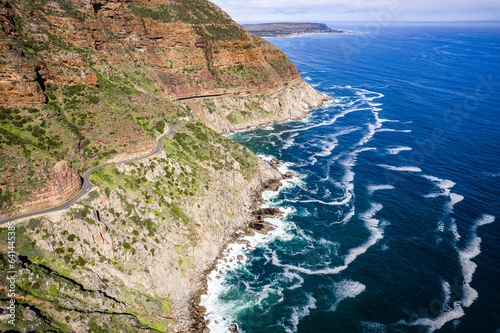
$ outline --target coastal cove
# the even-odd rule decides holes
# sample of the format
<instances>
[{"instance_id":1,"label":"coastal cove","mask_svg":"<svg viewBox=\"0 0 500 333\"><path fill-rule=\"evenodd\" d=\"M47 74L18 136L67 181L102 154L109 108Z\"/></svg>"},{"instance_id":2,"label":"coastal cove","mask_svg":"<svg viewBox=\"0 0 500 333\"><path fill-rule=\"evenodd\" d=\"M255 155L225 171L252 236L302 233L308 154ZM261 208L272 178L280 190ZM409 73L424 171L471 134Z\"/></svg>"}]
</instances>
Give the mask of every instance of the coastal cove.
<instances>
[{"instance_id":1,"label":"coastal cove","mask_svg":"<svg viewBox=\"0 0 500 333\"><path fill-rule=\"evenodd\" d=\"M270 39L296 63L304 79L335 100L299 121L275 124L229 135L266 160L279 159L281 172L292 171L299 176L284 180L282 188L263 192L264 207L277 207L284 215L265 219L274 228L267 234L242 235L240 241L229 245L208 278L207 292L200 298L211 333L225 332L236 324L239 332L444 332L495 332L500 326L497 285L500 267L495 255L500 249L494 235L500 231L498 222L500 134L496 129L498 117L498 85L494 72L499 65L498 30L489 25L437 26L429 25L396 25L383 29L380 34L322 35ZM476 91L484 93L477 99Z\"/></svg>"}]
</instances>

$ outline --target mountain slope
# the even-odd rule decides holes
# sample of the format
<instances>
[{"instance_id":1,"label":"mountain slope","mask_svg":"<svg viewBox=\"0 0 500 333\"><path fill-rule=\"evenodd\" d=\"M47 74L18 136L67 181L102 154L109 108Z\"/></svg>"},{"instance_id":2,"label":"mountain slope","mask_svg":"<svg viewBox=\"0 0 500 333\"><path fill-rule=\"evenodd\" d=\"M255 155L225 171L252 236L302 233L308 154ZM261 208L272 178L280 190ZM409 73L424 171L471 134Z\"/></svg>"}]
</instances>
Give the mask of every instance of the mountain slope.
<instances>
[{"instance_id":1,"label":"mountain slope","mask_svg":"<svg viewBox=\"0 0 500 333\"><path fill-rule=\"evenodd\" d=\"M54 185L50 181L55 163L65 158L81 173L93 164L117 155L128 155L149 149L165 123L175 123L179 117L193 115L175 99L216 95L228 96L271 93L301 82L297 69L281 51L264 40L248 33L210 2L202 0L175 1L96 1L1 0L0 13L1 33L0 48L0 141L3 147L0 157L0 213L24 212L42 207L47 188ZM235 115L224 115L225 124L215 125L200 113L198 117L215 130L244 126L246 119L272 118L277 110L266 110L267 115L246 110L235 110ZM319 104L322 98L308 86L301 86L312 96L310 105ZM28 206L19 205L29 201L41 202Z\"/></svg>"},{"instance_id":2,"label":"mountain slope","mask_svg":"<svg viewBox=\"0 0 500 333\"><path fill-rule=\"evenodd\" d=\"M57 205L71 197L81 186L80 176L93 166L145 155L155 147L155 138L173 126L196 118L196 123L176 127L177 134L163 140L164 147L158 155L135 162L100 169L90 178L95 188L69 209L16 224L15 269L18 273L16 280L16 330L78 332L200 331L204 323L191 320L197 315L192 300L202 285L203 274L211 265L224 245L252 220L251 210L259 191L282 177L272 165L259 159L247 149L223 137L220 133L255 125L305 116L307 108L320 106L325 98L300 79L297 69L281 51L264 40L246 32L212 3L202 0L145 1L61 0L0 0L0 218ZM8 228L2 228L0 234L0 299L8 303L6 271L9 265ZM13 328L0 317L0 327L5 330Z\"/></svg>"}]
</instances>

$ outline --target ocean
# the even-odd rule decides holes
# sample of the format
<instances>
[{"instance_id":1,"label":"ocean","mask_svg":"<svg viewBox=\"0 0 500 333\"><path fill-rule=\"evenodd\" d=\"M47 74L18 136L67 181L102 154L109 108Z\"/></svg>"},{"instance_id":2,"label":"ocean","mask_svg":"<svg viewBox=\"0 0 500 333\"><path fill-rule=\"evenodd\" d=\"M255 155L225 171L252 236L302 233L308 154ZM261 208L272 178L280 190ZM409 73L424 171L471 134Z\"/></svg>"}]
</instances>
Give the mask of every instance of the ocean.
<instances>
[{"instance_id":1,"label":"ocean","mask_svg":"<svg viewBox=\"0 0 500 333\"><path fill-rule=\"evenodd\" d=\"M303 78L318 90L334 99L323 108L312 111L306 119L236 133L229 136L265 159L279 158L282 171L295 171L299 176L285 181L280 190L264 192L265 206L280 207L284 216L268 219L276 228L266 235L245 236L245 243L230 245L214 271L208 277L208 292L201 298L212 333L227 332L229 324L237 324L239 332L253 333L296 332L500 332L500 73L500 24L395 24L367 29L352 26L353 34L304 36L293 38L271 38L267 39L284 51L300 70Z\"/></svg>"}]
</instances>

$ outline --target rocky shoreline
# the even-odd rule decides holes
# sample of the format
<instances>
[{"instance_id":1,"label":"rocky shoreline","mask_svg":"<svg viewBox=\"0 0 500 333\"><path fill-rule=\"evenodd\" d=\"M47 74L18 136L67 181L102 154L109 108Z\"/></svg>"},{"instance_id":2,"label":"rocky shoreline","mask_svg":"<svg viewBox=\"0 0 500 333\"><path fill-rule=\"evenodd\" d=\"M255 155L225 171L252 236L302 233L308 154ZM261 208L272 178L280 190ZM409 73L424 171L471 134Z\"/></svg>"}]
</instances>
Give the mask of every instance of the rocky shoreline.
<instances>
[{"instance_id":1,"label":"rocky shoreline","mask_svg":"<svg viewBox=\"0 0 500 333\"><path fill-rule=\"evenodd\" d=\"M190 301L190 316L193 322L188 325L197 328L195 332L206 333L210 332L207 326L207 323L204 317L206 309L200 305L202 295L207 293L208 286L207 277L216 267L219 260L222 259L225 251L230 244L241 242L241 238L256 233L266 234L274 229L273 225L265 221L264 218L270 218L279 216L283 214L279 209L274 207L264 208L260 207L265 202L262 195L264 191L277 191L282 185L283 180L292 178L297 175L292 172L287 172L280 177L263 184L260 190L256 192L253 201L251 208L253 219L249 221L246 227L240 232L236 232L233 236L221 249L218 256L213 262L210 267L203 272L202 287L198 290ZM280 161L275 158L270 162L277 172ZM229 332L234 333L239 332L235 323L234 326L228 327Z\"/></svg>"},{"instance_id":2,"label":"rocky shoreline","mask_svg":"<svg viewBox=\"0 0 500 333\"><path fill-rule=\"evenodd\" d=\"M243 229L239 229L221 248L218 255L208 268L200 274L201 286L193 295L189 301L189 314L180 316L182 324L176 326L173 332L195 332L210 333L204 316L206 309L200 305L201 296L207 292L207 277L213 271L229 245L240 241L242 237L256 233L266 234L273 229L272 225L263 220L267 217L275 217L283 214L278 208L260 208L264 202L262 195L264 191L277 191L282 185L282 181L296 176L294 173L288 172L284 174L280 173L278 169L280 161L275 158L269 162L273 169L278 172L281 176L263 183L259 190L254 193L250 209L252 217ZM318 92L304 81L300 82L279 92L272 93L267 97L272 97L279 101L275 104L271 103L264 108L279 110L272 119L255 119L237 126L211 119L211 124L217 124L219 128L223 128L223 133L232 133L243 130L247 130L253 127L261 127L286 122L300 120L306 118L312 109L324 107L324 103L333 99L328 96ZM227 97L220 100L214 104L221 108L224 104L241 107L241 101ZM231 332L237 332L237 328L233 327Z\"/></svg>"}]
</instances>

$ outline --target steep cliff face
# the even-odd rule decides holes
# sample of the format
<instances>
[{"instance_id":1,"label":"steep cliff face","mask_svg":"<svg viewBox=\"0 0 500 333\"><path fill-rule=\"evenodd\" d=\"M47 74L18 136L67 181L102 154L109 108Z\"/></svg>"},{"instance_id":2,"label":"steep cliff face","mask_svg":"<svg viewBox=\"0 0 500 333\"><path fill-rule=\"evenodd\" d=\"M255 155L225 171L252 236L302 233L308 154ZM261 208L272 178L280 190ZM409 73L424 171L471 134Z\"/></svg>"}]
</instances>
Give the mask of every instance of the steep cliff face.
<instances>
[{"instance_id":1,"label":"steep cliff face","mask_svg":"<svg viewBox=\"0 0 500 333\"><path fill-rule=\"evenodd\" d=\"M104 69L123 76L144 75L166 97L182 98L203 95L237 93L241 91L264 92L269 88L277 87L300 80L299 72L280 50L263 40L246 32L213 4L204 0L178 0L158 1L124 0L37 1L22 0L18 1L2 0L3 6L0 12L3 35L7 37L1 42L2 80L0 87L0 103L12 105L28 105L45 102L44 90L47 84L79 85L98 85L97 70Z\"/></svg>"},{"instance_id":2,"label":"steep cliff face","mask_svg":"<svg viewBox=\"0 0 500 333\"><path fill-rule=\"evenodd\" d=\"M72 198L74 196L82 189L82 180L77 170L74 169L69 162L64 160L55 164L55 165L50 171L50 180L47 187L43 188L40 192L34 194L32 200L24 203L21 212L30 212L40 210L45 208L48 206L56 206L61 204Z\"/></svg>"}]
</instances>

